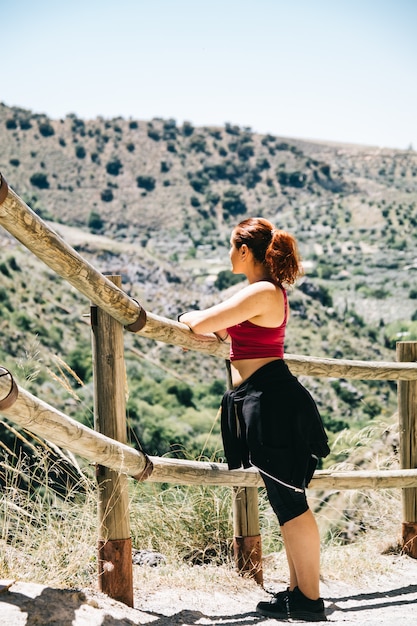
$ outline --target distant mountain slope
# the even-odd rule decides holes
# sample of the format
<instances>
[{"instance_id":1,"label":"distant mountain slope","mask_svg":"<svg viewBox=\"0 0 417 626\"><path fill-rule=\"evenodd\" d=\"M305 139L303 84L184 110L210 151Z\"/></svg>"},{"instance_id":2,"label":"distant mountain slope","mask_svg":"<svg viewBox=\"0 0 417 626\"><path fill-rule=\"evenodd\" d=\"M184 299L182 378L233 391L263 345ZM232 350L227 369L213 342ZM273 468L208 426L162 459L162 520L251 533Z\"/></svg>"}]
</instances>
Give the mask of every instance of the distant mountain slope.
<instances>
[{"instance_id":1,"label":"distant mountain slope","mask_svg":"<svg viewBox=\"0 0 417 626\"><path fill-rule=\"evenodd\" d=\"M247 215L262 215L297 234L307 275L290 297L292 316L286 345L288 352L338 358L393 359L396 338L417 338L417 156L415 152L312 142L258 135L228 123L224 128L194 128L188 122L179 127L174 120L82 120L71 114L61 120L0 104L0 170L14 190L44 219L101 271L122 274L124 288L152 312L174 318L180 310L209 305L234 289L229 269L228 242L232 225ZM57 351L72 363L81 349L81 362L89 350L88 332L80 334L76 327L87 304L5 235L0 233L0 310L3 333L10 338L7 361L22 356L35 335L45 351ZM372 393L361 383L350 384L322 381L315 383L323 410L337 419L359 419L393 408L388 384L375 382ZM223 376L222 364L198 359L195 354L180 355L166 346L126 339L137 347L149 350L150 357L167 369L179 367L200 382ZM26 273L32 272L30 286Z\"/></svg>"},{"instance_id":2,"label":"distant mountain slope","mask_svg":"<svg viewBox=\"0 0 417 626\"><path fill-rule=\"evenodd\" d=\"M0 170L14 189L42 217L138 246L138 256L150 255L159 263L168 262L172 280L185 271L202 283L212 284L220 271L228 269L227 245L232 225L247 215L262 215L297 235L309 275L325 281L339 310L354 302L360 314L373 322L409 319L416 307L409 295L415 287L417 215L417 152L340 144L302 141L257 134L229 123L223 128L195 128L188 122L179 127L173 119L144 121L117 119L82 120L71 114L60 120L52 120L44 115L0 104ZM396 308L400 296L403 306L401 314Z\"/></svg>"},{"instance_id":3,"label":"distant mountain slope","mask_svg":"<svg viewBox=\"0 0 417 626\"><path fill-rule=\"evenodd\" d=\"M111 120L98 119L85 121L72 114L61 120L51 120L45 116L0 105L0 167L12 186L39 210L55 220L76 225L88 225L92 211L100 215L103 229L117 237L146 237L152 231L177 232L188 226L204 238L210 228L222 232L222 227L247 214L262 214L280 221L287 227L298 226L295 211L308 206L309 219L319 223L320 210L330 213L346 228L371 227L380 228L385 221L380 210L374 209L364 225L361 216L371 202L415 201L417 194L417 156L415 152L307 142L253 134L250 130L227 124L222 128L196 128L186 123L179 127L174 120L135 121L118 118Z\"/></svg>"}]
</instances>

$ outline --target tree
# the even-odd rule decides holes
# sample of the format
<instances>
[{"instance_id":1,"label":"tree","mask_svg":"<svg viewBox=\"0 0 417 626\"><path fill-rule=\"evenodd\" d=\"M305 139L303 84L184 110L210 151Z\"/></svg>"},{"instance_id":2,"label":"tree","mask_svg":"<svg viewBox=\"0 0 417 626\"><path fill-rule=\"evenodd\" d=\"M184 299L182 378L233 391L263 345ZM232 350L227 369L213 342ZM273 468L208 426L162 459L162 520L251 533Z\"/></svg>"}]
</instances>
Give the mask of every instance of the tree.
<instances>
[{"instance_id":1,"label":"tree","mask_svg":"<svg viewBox=\"0 0 417 626\"><path fill-rule=\"evenodd\" d=\"M33 174L30 179L30 183L34 186L39 188L40 189L48 189L49 187L49 183L46 174L38 172Z\"/></svg>"},{"instance_id":2,"label":"tree","mask_svg":"<svg viewBox=\"0 0 417 626\"><path fill-rule=\"evenodd\" d=\"M107 163L106 168L107 173L111 175L115 176L119 175L120 171L123 167L121 161L116 157Z\"/></svg>"},{"instance_id":3,"label":"tree","mask_svg":"<svg viewBox=\"0 0 417 626\"><path fill-rule=\"evenodd\" d=\"M218 274L216 279L214 285L217 289L222 290L226 289L235 284L242 281L244 277L237 275L233 274L230 270L221 270Z\"/></svg>"},{"instance_id":4,"label":"tree","mask_svg":"<svg viewBox=\"0 0 417 626\"><path fill-rule=\"evenodd\" d=\"M113 199L114 198L112 190L109 188L107 188L101 192L101 200L104 202L111 202Z\"/></svg>"},{"instance_id":5,"label":"tree","mask_svg":"<svg viewBox=\"0 0 417 626\"><path fill-rule=\"evenodd\" d=\"M193 125L189 122L188 121L184 121L182 127L182 134L187 137L192 135L194 131L194 129Z\"/></svg>"},{"instance_id":6,"label":"tree","mask_svg":"<svg viewBox=\"0 0 417 626\"><path fill-rule=\"evenodd\" d=\"M147 191L152 191L155 187L156 182L154 178L151 176L141 175L137 177L137 184L139 188L143 188Z\"/></svg>"},{"instance_id":7,"label":"tree","mask_svg":"<svg viewBox=\"0 0 417 626\"><path fill-rule=\"evenodd\" d=\"M40 122L38 126L40 134L45 137L51 136L55 134L55 132L52 126L49 122L43 121L45 122Z\"/></svg>"},{"instance_id":8,"label":"tree","mask_svg":"<svg viewBox=\"0 0 417 626\"><path fill-rule=\"evenodd\" d=\"M96 212L95 211L91 211L89 216L88 223L88 227L89 227L91 231L95 232L99 231L103 228L104 224L104 222L100 215Z\"/></svg>"},{"instance_id":9,"label":"tree","mask_svg":"<svg viewBox=\"0 0 417 626\"><path fill-rule=\"evenodd\" d=\"M246 212L247 208L245 202L241 198L240 192L232 188L224 191L222 205L225 213L232 215L242 214Z\"/></svg>"},{"instance_id":10,"label":"tree","mask_svg":"<svg viewBox=\"0 0 417 626\"><path fill-rule=\"evenodd\" d=\"M75 149L75 153L77 157L77 158L81 159L85 158L86 154L86 152L85 148L81 145L77 145Z\"/></svg>"},{"instance_id":11,"label":"tree","mask_svg":"<svg viewBox=\"0 0 417 626\"><path fill-rule=\"evenodd\" d=\"M15 119L11 118L9 119L7 119L5 123L7 129L9 130L16 129L17 127L17 123Z\"/></svg>"}]
</instances>

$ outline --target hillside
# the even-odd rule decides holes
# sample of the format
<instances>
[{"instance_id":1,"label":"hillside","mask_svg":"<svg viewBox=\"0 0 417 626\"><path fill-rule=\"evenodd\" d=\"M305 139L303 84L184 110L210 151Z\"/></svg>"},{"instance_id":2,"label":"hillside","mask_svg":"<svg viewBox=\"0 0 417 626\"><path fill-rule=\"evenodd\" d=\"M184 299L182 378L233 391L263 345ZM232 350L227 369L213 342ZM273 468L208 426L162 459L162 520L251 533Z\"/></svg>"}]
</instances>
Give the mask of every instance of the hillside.
<instances>
[{"instance_id":1,"label":"hillside","mask_svg":"<svg viewBox=\"0 0 417 626\"><path fill-rule=\"evenodd\" d=\"M170 120L82 120L71 114L61 120L0 104L0 170L10 185L47 223L101 272L122 274L124 289L150 311L171 318L188 308L210 305L239 288L229 270L228 244L231 227L246 215L262 215L297 235L307 274L290 294L291 316L286 345L287 353L369 360L394 360L397 339L417 339L417 153L371 147L329 144L258 135L229 123L222 128L196 128ZM5 422L0 423L0 484L2 488L2 577L20 579L2 597L14 617L27 610L45 621L60 594L49 588L26 589L24 581L68 587L90 585L96 574L96 483L93 469ZM231 490L130 483L133 546L155 549L169 556L167 565L153 570L135 565L135 585L139 590L136 613L86 590L88 620L102 606L101 619L147 623L158 617L162 625L177 617L186 621L246 618L263 592L230 571ZM0 365L9 368L22 386L72 417L93 426L93 394L89 303L0 227ZM415 585L397 585L398 575L409 581L416 567L398 553L401 511L399 490L331 492L311 495L327 550L323 554L323 582L327 610L332 620L364 622L383 623L388 609L409 624L409 607L402 594L415 594ZM217 413L226 378L223 361L125 333L126 385L129 440L151 454L217 459L223 457ZM316 398L333 446L326 464L351 469L398 467L396 382L307 378L304 382ZM268 585L278 588L287 583L282 544L274 516L261 495L260 514ZM71 620L84 602L82 595L72 593L69 607L62 596L62 615Z\"/></svg>"},{"instance_id":2,"label":"hillside","mask_svg":"<svg viewBox=\"0 0 417 626\"><path fill-rule=\"evenodd\" d=\"M400 151L357 146L311 143L270 136L257 136L247 129L228 124L223 128L195 128L186 123L177 128L175 120L82 120L71 114L61 120L50 120L44 115L0 105L0 168L12 187L44 218L109 236L112 240L135 244L138 258L147 252L159 262L166 261L173 272L190 271L203 280L211 279L228 266L226 250L232 224L246 215L263 215L278 225L295 232L308 267L320 278L335 281L337 305L358 303L360 314L375 322L382 316L386 322L398 318L393 306L398 300L398 287L405 308L403 317L407 320L416 308L401 289L409 268L415 267L415 234L417 222L417 154L413 151ZM130 271L130 277L137 283L142 278Z\"/></svg>"},{"instance_id":3,"label":"hillside","mask_svg":"<svg viewBox=\"0 0 417 626\"><path fill-rule=\"evenodd\" d=\"M293 316L288 332L287 352L320 356L374 360L394 360L393 349L397 338L417 338L417 255L415 250L417 215L417 154L412 151L399 151L359 146L315 143L257 134L229 123L223 128L194 128L188 122L179 127L174 120L82 120L71 114L60 120L0 104L0 170L10 185L35 211L102 272L122 273L124 288L148 310L172 318L187 308L209 305L235 288L229 271L228 242L232 226L246 215L262 215L298 236L307 275L290 297ZM5 231L0 231L0 315L3 340L0 352L1 362L28 380L24 384L48 401L62 399L67 411L92 422L91 362L88 315L89 304L12 239ZM150 452L164 453L175 442L196 451L214 417L224 379L224 364L136 337L126 336L131 418L140 439L151 446ZM308 385L317 398L329 429L336 432L347 425L362 425L376 416L390 416L396 405L395 384L377 382L308 380ZM155 421L165 424L168 436L153 432ZM139 414L147 425L138 428ZM218 439L209 449L218 449Z\"/></svg>"}]
</instances>

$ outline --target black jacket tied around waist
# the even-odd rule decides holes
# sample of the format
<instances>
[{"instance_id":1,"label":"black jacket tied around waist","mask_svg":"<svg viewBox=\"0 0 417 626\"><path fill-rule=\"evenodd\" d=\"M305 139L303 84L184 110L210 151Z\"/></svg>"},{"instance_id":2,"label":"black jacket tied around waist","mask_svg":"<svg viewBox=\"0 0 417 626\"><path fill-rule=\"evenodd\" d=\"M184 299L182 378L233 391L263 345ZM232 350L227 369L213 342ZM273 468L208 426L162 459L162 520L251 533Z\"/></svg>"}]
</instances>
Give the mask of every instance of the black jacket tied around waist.
<instances>
[{"instance_id":1,"label":"black jacket tied around waist","mask_svg":"<svg viewBox=\"0 0 417 626\"><path fill-rule=\"evenodd\" d=\"M326 457L330 451L328 441L318 409L312 396L291 372L283 360L275 360L262 367L235 389L227 391L223 396L221 411L221 424L224 449L229 469L254 466L270 476L290 486L303 489L311 479L319 458Z\"/></svg>"}]
</instances>

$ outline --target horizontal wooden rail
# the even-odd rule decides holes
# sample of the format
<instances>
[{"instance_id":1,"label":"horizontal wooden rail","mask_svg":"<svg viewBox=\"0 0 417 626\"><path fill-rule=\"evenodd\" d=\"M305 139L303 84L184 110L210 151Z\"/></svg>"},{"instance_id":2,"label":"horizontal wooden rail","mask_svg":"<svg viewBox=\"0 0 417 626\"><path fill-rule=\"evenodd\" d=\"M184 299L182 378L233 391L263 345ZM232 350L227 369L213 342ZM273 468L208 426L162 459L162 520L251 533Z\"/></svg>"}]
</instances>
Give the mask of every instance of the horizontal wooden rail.
<instances>
[{"instance_id":1,"label":"horizontal wooden rail","mask_svg":"<svg viewBox=\"0 0 417 626\"><path fill-rule=\"evenodd\" d=\"M163 482L187 485L223 485L249 487L263 487L264 483L258 471L252 467L246 470L228 470L226 464L197 461L191 461L150 457L153 464L153 470L148 479L152 482ZM346 472L327 470L317 470L309 485L310 489L325 490L331 490L397 488L417 487L417 469L412 470L392 470L354 471Z\"/></svg>"},{"instance_id":2,"label":"horizontal wooden rail","mask_svg":"<svg viewBox=\"0 0 417 626\"><path fill-rule=\"evenodd\" d=\"M19 425L39 436L90 461L129 475L141 480L145 478L153 482L162 482L186 485L217 485L245 487L263 487L263 481L257 470L252 468L247 470L228 470L227 464L202 461L192 461L146 456L141 452L107 437L83 425L55 409L15 384L13 393L11 377L5 368L0 368L0 408L0 412ZM345 472L325 470L317 471L309 488L322 490L333 489L368 489L417 487L417 469L405 470L361 471Z\"/></svg>"},{"instance_id":3,"label":"horizontal wooden rail","mask_svg":"<svg viewBox=\"0 0 417 626\"><path fill-rule=\"evenodd\" d=\"M317 377L329 377L350 379L373 380L417 380L417 363L413 362L381 362L353 360L342 360L289 354L285 354L285 360L292 372L296 375L305 375Z\"/></svg>"}]
</instances>

